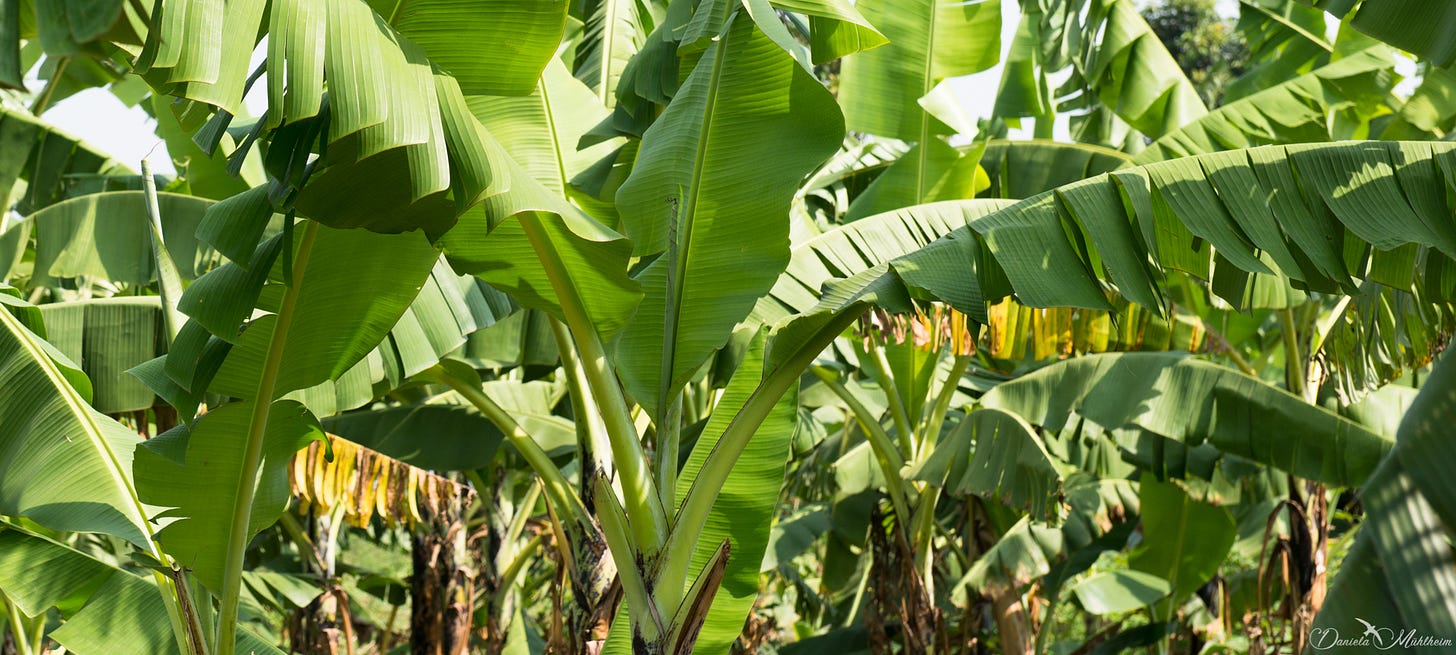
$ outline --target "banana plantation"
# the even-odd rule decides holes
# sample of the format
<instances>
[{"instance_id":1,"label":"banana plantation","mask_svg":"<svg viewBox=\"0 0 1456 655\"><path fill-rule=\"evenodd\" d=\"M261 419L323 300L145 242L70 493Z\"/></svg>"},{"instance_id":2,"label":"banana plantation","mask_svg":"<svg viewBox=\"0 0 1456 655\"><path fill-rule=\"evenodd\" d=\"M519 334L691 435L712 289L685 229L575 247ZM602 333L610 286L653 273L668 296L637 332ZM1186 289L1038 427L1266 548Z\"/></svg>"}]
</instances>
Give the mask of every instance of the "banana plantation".
<instances>
[{"instance_id":1,"label":"banana plantation","mask_svg":"<svg viewBox=\"0 0 1456 655\"><path fill-rule=\"evenodd\" d=\"M1225 18L1169 36L1143 0L0 0L0 652L4 655L464 655L984 655L1456 653L1456 437L1456 362L1441 358L1456 323L1456 10L1449 0L1245 0L1219 3ZM154 154L127 162L47 121L47 109L78 93L106 93L154 118ZM1208 33L1238 45L1189 65Z\"/></svg>"}]
</instances>

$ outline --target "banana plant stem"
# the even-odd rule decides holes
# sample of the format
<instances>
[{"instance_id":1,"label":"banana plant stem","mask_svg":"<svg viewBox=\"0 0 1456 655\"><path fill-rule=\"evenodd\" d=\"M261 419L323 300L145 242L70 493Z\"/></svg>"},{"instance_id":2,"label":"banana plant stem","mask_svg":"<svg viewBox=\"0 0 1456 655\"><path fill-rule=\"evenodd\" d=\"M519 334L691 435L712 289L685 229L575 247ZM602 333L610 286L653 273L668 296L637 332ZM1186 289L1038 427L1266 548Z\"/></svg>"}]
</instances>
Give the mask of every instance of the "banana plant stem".
<instances>
[{"instance_id":1,"label":"banana plant stem","mask_svg":"<svg viewBox=\"0 0 1456 655\"><path fill-rule=\"evenodd\" d=\"M489 420L496 425L542 480L551 502L572 519L589 524L590 519L581 501L576 495L564 476L537 442L516 422L514 418L484 392L480 385L449 374L444 367L438 365L427 370L429 374L450 387L472 404Z\"/></svg>"},{"instance_id":2,"label":"banana plant stem","mask_svg":"<svg viewBox=\"0 0 1456 655\"><path fill-rule=\"evenodd\" d=\"M507 529L506 538L513 543L522 535L536 503L540 496L542 487L538 485L530 485L525 496L517 506L512 520Z\"/></svg>"},{"instance_id":3,"label":"banana plant stem","mask_svg":"<svg viewBox=\"0 0 1456 655\"><path fill-rule=\"evenodd\" d=\"M1305 398L1306 369L1302 353L1299 347L1297 329L1292 310L1288 308L1280 309L1286 362L1286 383L1291 393L1302 398Z\"/></svg>"},{"instance_id":4,"label":"banana plant stem","mask_svg":"<svg viewBox=\"0 0 1456 655\"><path fill-rule=\"evenodd\" d=\"M897 433L899 447L903 459L909 461L914 459L913 441L914 437L907 410L902 400L896 382L892 376L885 353L878 339L871 333L869 348L870 361L877 380L886 395L892 421Z\"/></svg>"},{"instance_id":5,"label":"banana plant stem","mask_svg":"<svg viewBox=\"0 0 1456 655\"><path fill-rule=\"evenodd\" d=\"M611 478L613 471L611 452L611 443L600 413L594 410L598 405L595 401L567 326L554 317L547 316L557 346L571 400L574 420L587 452L598 470Z\"/></svg>"},{"instance_id":6,"label":"banana plant stem","mask_svg":"<svg viewBox=\"0 0 1456 655\"><path fill-rule=\"evenodd\" d=\"M905 462L890 436L879 423L879 419L870 412L837 378L833 371L823 367L816 366L810 370L838 397L845 403L861 425L872 450L882 470L891 501L897 515L908 520L910 516L908 498L899 473Z\"/></svg>"},{"instance_id":7,"label":"banana plant stem","mask_svg":"<svg viewBox=\"0 0 1456 655\"><path fill-rule=\"evenodd\" d=\"M148 161L143 159L140 166L151 237L151 245L163 310L164 325L168 334L169 342L175 340L187 318L177 307L183 289L179 272L165 245L156 186Z\"/></svg>"},{"instance_id":8,"label":"banana plant stem","mask_svg":"<svg viewBox=\"0 0 1456 655\"><path fill-rule=\"evenodd\" d=\"M912 533L915 571L922 576L922 582L930 595L934 597L933 585L934 581L932 552L933 552L935 529L935 511L940 489L931 485L926 485L921 491L914 516Z\"/></svg>"},{"instance_id":9,"label":"banana plant stem","mask_svg":"<svg viewBox=\"0 0 1456 655\"><path fill-rule=\"evenodd\" d=\"M327 567L320 555L317 547L293 514L289 511L285 511L280 517L279 522L285 532L301 552L316 568L320 575L327 575Z\"/></svg>"},{"instance_id":10,"label":"banana plant stem","mask_svg":"<svg viewBox=\"0 0 1456 655\"><path fill-rule=\"evenodd\" d=\"M658 489L663 507L672 507L675 502L678 472L679 444L681 429L681 418L683 410L683 393L678 393L657 425L656 471L658 482Z\"/></svg>"},{"instance_id":11,"label":"banana plant stem","mask_svg":"<svg viewBox=\"0 0 1456 655\"><path fill-rule=\"evenodd\" d=\"M0 594L0 602L5 605L9 626L13 641L22 655L33 655L22 618L16 605Z\"/></svg>"},{"instance_id":12,"label":"banana plant stem","mask_svg":"<svg viewBox=\"0 0 1456 655\"><path fill-rule=\"evenodd\" d=\"M669 528L665 509L656 490L650 466L645 457L641 442L624 396L613 372L605 348L575 284L551 241L540 216L528 212L517 218L551 281L572 339L577 347L583 371L607 430L614 461L623 489L623 504L635 541L636 551L646 559L654 559L666 543Z\"/></svg>"},{"instance_id":13,"label":"banana plant stem","mask_svg":"<svg viewBox=\"0 0 1456 655\"><path fill-rule=\"evenodd\" d=\"M1329 313L1315 324L1314 332L1310 348L1309 356L1313 359L1322 349L1325 341L1330 333L1344 315L1346 309L1351 301L1351 296L1341 296Z\"/></svg>"},{"instance_id":14,"label":"banana plant stem","mask_svg":"<svg viewBox=\"0 0 1456 655\"><path fill-rule=\"evenodd\" d=\"M39 116L49 109L55 90L59 84L70 62L70 57L61 57L46 84L30 108L30 112L35 116Z\"/></svg>"},{"instance_id":15,"label":"banana plant stem","mask_svg":"<svg viewBox=\"0 0 1456 655\"><path fill-rule=\"evenodd\" d=\"M530 560L545 542L546 533L542 532L536 535L521 547L500 577L500 586L495 593L492 602L492 608L501 608L515 586L516 579L526 567Z\"/></svg>"},{"instance_id":16,"label":"banana plant stem","mask_svg":"<svg viewBox=\"0 0 1456 655\"><path fill-rule=\"evenodd\" d=\"M626 517L610 484L599 475L593 482L593 491L604 538L618 570L619 579L626 601L630 624L635 633L633 638L640 637L650 642L666 631L666 626L643 569L635 559Z\"/></svg>"},{"instance_id":17,"label":"banana plant stem","mask_svg":"<svg viewBox=\"0 0 1456 655\"><path fill-rule=\"evenodd\" d=\"M932 404L927 407L928 414L924 423L926 428L920 438L920 444L917 461L924 461L933 450L938 438L958 386L970 365L971 359L970 355L956 355L952 363L951 370Z\"/></svg>"},{"instance_id":18,"label":"banana plant stem","mask_svg":"<svg viewBox=\"0 0 1456 655\"><path fill-rule=\"evenodd\" d=\"M215 642L218 655L234 655L236 647L236 632L245 554L250 535L251 511L257 483L256 473L261 465L267 426L277 380L299 295L299 288L308 268L311 251L319 229L318 222L307 221L292 269L293 274L281 302L254 398L239 482L234 504L224 571L217 635Z\"/></svg>"},{"instance_id":19,"label":"banana plant stem","mask_svg":"<svg viewBox=\"0 0 1456 655\"><path fill-rule=\"evenodd\" d=\"M31 651L37 655L44 655L45 651L45 616L43 614L32 620L31 631L32 642L31 643Z\"/></svg>"},{"instance_id":20,"label":"banana plant stem","mask_svg":"<svg viewBox=\"0 0 1456 655\"><path fill-rule=\"evenodd\" d=\"M190 646L189 631L193 626L184 621L183 616L190 608L184 608L184 596L174 586L171 578L159 571L154 571L153 575L164 603L180 652L190 655L205 655L205 651L200 651ZM21 345L29 351L35 361L41 362L49 378L59 381L63 379L59 371L54 368L54 364L28 341L22 340ZM117 482L128 491L128 500L135 506L138 516L145 516L147 511L129 480L118 476ZM160 562L168 562L167 557L157 544L149 526L145 534L146 538L145 551ZM25 328L8 311L0 310L0 326L16 334ZM112 462L112 470L117 471L125 470L108 444L103 440L97 442L97 446ZM64 396L77 412L85 402L72 393ZM193 633L192 638L201 636Z\"/></svg>"},{"instance_id":21,"label":"banana plant stem","mask_svg":"<svg viewBox=\"0 0 1456 655\"><path fill-rule=\"evenodd\" d=\"M1257 372L1239 352L1237 348L1227 340L1224 336L1208 323L1200 318L1199 323L1206 334L1214 341L1220 352L1228 356L1238 369L1245 374L1252 377L1258 377Z\"/></svg>"}]
</instances>

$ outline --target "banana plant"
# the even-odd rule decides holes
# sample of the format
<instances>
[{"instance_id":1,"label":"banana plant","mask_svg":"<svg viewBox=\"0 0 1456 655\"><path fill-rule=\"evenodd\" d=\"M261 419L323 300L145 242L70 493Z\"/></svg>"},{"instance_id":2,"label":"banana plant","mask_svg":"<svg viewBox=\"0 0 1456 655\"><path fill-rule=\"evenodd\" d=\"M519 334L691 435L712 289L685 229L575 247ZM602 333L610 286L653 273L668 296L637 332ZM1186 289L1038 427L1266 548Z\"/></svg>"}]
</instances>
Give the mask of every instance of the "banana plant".
<instances>
[{"instance_id":1,"label":"banana plant","mask_svg":"<svg viewBox=\"0 0 1456 655\"><path fill-rule=\"evenodd\" d=\"M1066 294L1076 293L1067 281L1077 279L1072 270L1097 271L1102 275L1109 275L1114 287L1097 284L1086 287L1086 300L1091 302L1095 295L1100 308L1107 309L1106 289L1113 288L1130 297L1136 296L1131 290L1142 288L1152 292L1155 287L1141 287L1140 279L1147 280L1172 279L1164 276L1163 267L1174 268L1168 256L1181 257L1179 248L1159 235L1158 241L1145 241L1139 236L1153 233L1139 230L1140 225L1145 228L1152 227L1147 223L1133 222L1130 229L1124 233L1133 250L1117 250L1126 246L1114 244L1094 226L1106 226L1101 221L1107 215L1085 203L1088 198L1083 192L1115 179L1123 183L1117 187L1104 187L1113 192L1107 199L1113 201L1101 206L1105 210L1114 211L1126 220L1144 216L1151 220L1155 216L1181 219L1189 230L1197 227L1200 233L1211 239L1218 221L1205 221L1198 213L1212 207L1223 212L1221 220L1231 226L1245 210L1253 205L1237 205L1232 197L1222 201L1229 204L1206 205L1199 209L1188 203L1190 189L1187 182L1165 174L1175 168L1184 167L1195 161L1205 160L1212 174L1206 178L1201 175L1195 184L1219 185L1219 168L1253 166L1266 176L1283 168L1297 166L1303 169L1343 149L1353 155L1361 147L1370 157L1384 159L1395 153L1409 152L1414 147L1435 147L1433 154L1446 152L1444 147L1408 144L1369 145L1287 148L1285 158L1277 162L1259 157L1260 149L1241 152L1243 163L1238 159L1219 159L1220 155L1210 155L1149 166L1144 169L1130 169L1129 173L1117 172L1059 189L1056 193L1035 197L973 223L959 232L973 239L956 245L957 235L953 233L948 239L897 260L891 260L880 272L861 274L858 279L852 278L842 285L845 289L838 294L840 298L868 292L883 294L885 281L897 282L921 294L948 300L956 297L978 299L998 296L996 289L1014 290L1021 301L1036 306L1079 305ZM1041 253L1048 242L1032 243L1026 239L1044 228L1048 231L1041 233L1050 237L1055 229L1056 239L1066 239L1057 222L1039 223L1038 215L1049 217L1054 214L1040 212L1054 209L1087 223L1088 229L1076 245L1046 261L1056 265L1051 269L1043 269L1039 266L1029 266L1006 244L1024 245ZM1330 224L1346 226L1351 230L1360 228L1360 222L1370 216L1340 201L1351 198L1346 194L1336 195L1333 191L1339 183L1331 181L1326 190L1314 192L1315 197L1322 198L1314 209L1338 222ZM1317 349L1336 326L1358 326L1363 322L1354 315L1345 315L1344 321L1322 320L1317 330L1290 324L1285 331L1291 338L1290 353L1310 353L1311 343L1301 342L1308 334L1320 340L1313 345ZM959 261L970 262L977 274L970 277L956 277L953 283L950 278L934 272L947 270L945 266L931 267L924 264L935 250L955 251L965 253ZM1215 280L1213 290L1233 302L1247 303L1256 306L1262 302L1257 297L1241 300L1253 281L1245 277L1245 285L1221 285ZM1306 354L1286 358L1293 363L1293 374L1286 378L1290 389L1303 393L1306 387L1300 385L1309 383ZM1419 215L1412 211L1412 219L1407 225L1413 230L1422 231L1439 222L1434 217L1444 210L1435 206L1416 203L1420 207L1429 208L1426 219L1414 218ZM1240 265L1232 262L1233 255L1219 253L1216 266L1212 257L1208 260L1210 267L1197 275L1201 277L1208 276L1214 268L1221 267L1226 276L1230 269L1238 269ZM1407 346L1396 350L1406 362L1417 365L1431 357L1429 350L1412 349ZM1366 276L1381 277L1378 261L1388 256L1386 250L1370 249ZM1096 252L1100 258L1099 268L1082 268L1079 252L1085 253ZM1445 184L1437 165L1421 167L1431 179L1429 183L1437 187ZM1301 176L1305 184L1323 184L1318 173L1312 171ZM1157 254L1160 258L1140 260L1138 256L1124 257L1116 252L1132 254L1138 251ZM1422 283L1417 281L1411 292L1418 297L1429 297ZM1356 183L1363 193L1373 193L1376 181ZM1309 206L1297 201L1286 207L1294 211L1310 212ZM1116 200L1118 193L1127 193L1134 202L1130 207ZM1148 293L1144 300L1157 308L1161 294ZM1439 248L1438 241L1421 241L1429 246L1416 245L1411 248ZM1138 192L1137 178L1148 180L1145 192ZM1017 237L1007 242L1008 232L998 233L1003 227L1017 233ZM1302 244L1290 235L1288 240L1286 247L1298 247ZM1321 479L1310 470L1296 474L1317 480ZM1355 294L1353 283L1341 287L1349 294ZM966 310L981 309L978 304L962 304ZM1421 160L1434 163L1446 155L1438 154L1435 158ZM1138 277L1138 271L1150 272L1153 277ZM1254 233L1239 232L1241 238L1252 238ZM1429 328L1439 330L1438 323L1425 323ZM1168 172L1154 172L1160 166L1168 166ZM1292 269L1280 269L1286 277L1292 273ZM1395 175L1389 175L1386 184L1394 183ZM1139 211L1139 207L1157 210L1145 213ZM1346 240L1360 238L1347 232ZM1362 357L1346 350L1342 355ZM1187 273L1192 266L1180 266ZM1265 241L1266 247L1273 247L1273 242ZM1400 170L1414 173L1403 165ZM983 314L983 320L990 320L989 314ZM1325 293L1338 292L1327 287ZM1271 148L1263 152L1272 152L1281 149ZM994 287L979 287L983 282ZM1401 285L1405 283L1393 280L1392 284ZM1276 270L1262 264L1267 271ZM1347 480L1335 484L1352 484ZM990 247L981 251L981 244ZM1055 283L1043 284L1055 278ZM826 298L837 295L832 291ZM1442 301L1434 301L1437 308ZM1307 310L1304 315L1314 317ZM1055 301L1049 295L1059 296ZM1145 193L1144 200L1137 199ZM1282 197L1276 193L1270 197ZM1348 312L1348 304L1342 309ZM1414 206L1408 201L1406 207Z\"/></svg>"},{"instance_id":2,"label":"banana plant","mask_svg":"<svg viewBox=\"0 0 1456 655\"><path fill-rule=\"evenodd\" d=\"M898 522L893 529L905 531L906 557L916 562L905 574L919 576L923 605L933 609L938 572L926 568L938 530L934 501L941 497L949 466L969 450L975 426L985 427L984 435L999 434L991 413L971 412L959 430L941 430L958 422L945 414L969 402L957 387L969 364L994 375L1014 375L1013 367L1024 359L1125 349L1180 347L1197 351L1204 323L1192 314L1168 324L1152 312L1140 314L1135 305L1118 309L1111 322L1122 325L1108 339L1107 328L1065 309L1033 310L1005 300L989 308L988 338L976 339L964 317L938 309L907 318L878 315L867 330L874 330L841 349L884 394L879 409L870 410L854 382L846 384L829 368L814 369L863 427ZM833 278L852 276L919 248L958 221L975 225L981 216L1013 204L1004 200L930 204L857 221L809 240L797 249L790 267L758 311L766 315L814 302L814 290ZM947 485L954 495L981 493L999 497L1040 520L1054 520L1057 493L1063 473L1050 464L1040 437L1018 420L1002 418L1008 434L1021 433L1042 452L1040 477L1027 482L1005 451L977 449L971 467L983 474ZM1003 640L1003 647L1025 652L1033 633L1022 614L997 612L1006 619L1000 632L1028 636L1015 646ZM911 616L937 617L934 609L908 610L906 594L891 592L885 613L913 626ZM1016 606L1015 594L1003 587L986 593L1002 598L1001 606ZM877 576L876 592L904 575L897 566L887 579ZM1173 338L1172 343L1154 338L1160 324ZM901 482L905 465L918 472ZM1000 480L983 472L1006 471ZM939 630L932 623L925 626L931 636ZM974 342L978 348L973 358L967 349ZM949 474L953 480L962 480L962 474Z\"/></svg>"},{"instance_id":3,"label":"banana plant","mask_svg":"<svg viewBox=\"0 0 1456 655\"><path fill-rule=\"evenodd\" d=\"M457 268L487 267L507 253L520 261L507 271L484 270L476 274L562 320L567 365L576 367L587 416L601 416L593 452L598 471L614 471L622 495L601 472L580 500L549 463L534 467L547 481L547 497L566 512L591 502L622 581L630 625L618 624L609 643L648 653L721 648L733 640L756 591L757 566L766 536L726 531L723 494L739 495L780 475L793 422L792 394L803 366L772 370L772 349L758 336L714 410L684 469L678 470L684 387L751 309L788 257L787 226L770 218L785 211L799 179L836 149L843 134L834 123L810 122L811 114L838 114L828 93L765 33L751 8L735 8L724 20L723 37L709 45L660 118L643 136L637 164L617 195L617 206L632 245L555 200L524 197L535 181L512 175L512 190L499 203L552 209L524 214L506 204L503 223L480 244L494 248L474 255L475 227L465 220L443 240ZM743 252L767 258L725 286L721 271L742 266L741 254L724 260L724 245L751 236L760 246ZM627 404L628 393L651 423L654 450L650 461ZM491 416L489 397L445 369L440 376ZM756 98L813 107L820 112L744 111ZM764 131L798 134L800 146L790 155L778 151ZM819 348L774 340L797 360L812 359ZM626 258L635 252L651 262L629 278ZM773 497L759 490L756 513L771 516ZM748 198L733 191L750 180L765 192ZM694 164L680 168L665 153L689 152ZM619 342L611 355L605 344L615 336ZM744 136L730 147L731 129Z\"/></svg>"},{"instance_id":4,"label":"banana plant","mask_svg":"<svg viewBox=\"0 0 1456 655\"><path fill-rule=\"evenodd\" d=\"M195 575L219 598L217 640L219 652L227 652L235 628L242 558L247 540L279 511L274 495L281 457L317 430L303 406L277 397L340 377L353 369L400 316L436 256L422 238L345 232L311 221L295 222L290 212L320 215L335 225L355 225L353 218L332 216L311 201L309 193L286 197L280 210L288 214L282 231L255 247L275 206L259 192L250 192L218 205L199 233L232 260L192 284L178 306L191 317L162 366L165 378L152 366L150 380L184 407L197 407L205 392L243 400L212 407L180 432L149 442L140 464L148 499L176 507L172 514L185 519L169 526L163 538L170 552L191 562ZM676 180L639 169L633 177L647 180L642 187L687 187L691 195L680 199L686 220L645 200L636 212L623 218L645 254L664 254L657 270L666 274L667 262L677 260L676 294L686 289L710 290L695 278L712 271L684 263L696 252L710 253L713 239L732 238L729 232L714 237L712 198L733 181L731 176L695 172L696 179ZM576 311L583 299L566 297L560 304L583 362L590 393L602 396L618 474L629 492L649 490L658 485L630 455L641 451L620 390L608 377L600 333L614 334L611 321ZM670 584L653 584L655 600L649 605L640 594L629 605L641 612L662 613L653 605L673 608L686 593L689 558L697 541L696 530L682 529L676 547L668 549L663 500L654 492L646 497L628 492L623 499L637 525L633 531L642 551L656 560L660 550ZM826 103L829 96L771 40L752 25L748 10L736 10L723 19L729 35L722 46L704 51L703 60L721 65L735 56L757 66L755 73L771 71L793 98ZM751 93L746 81L762 82L740 71L725 78L704 63L699 76L690 76L662 121L664 137L644 139L644 149L684 139L706 143L706 135L693 134L687 127L728 107L711 104L693 107L710 94ZM737 292L737 300L706 296L704 300L727 305L729 312L712 318L707 328L689 325L710 335L708 346L687 340L667 373L678 379L654 380L656 365L632 365L646 384L662 387L641 397L672 397L685 382L681 377L712 353L712 339L726 339L737 319L732 312L746 313L756 295L750 288L772 282L771 266L760 279ZM312 147L312 133L284 132L266 120L259 131L281 179L312 190L330 188L331 181L348 179L349 154L319 162L304 174L313 181L306 185L287 167L290 147L294 157ZM228 507L208 508L179 493L182 482L202 483L190 477L204 448L216 448L233 440L242 457L225 462L238 486L210 497ZM367 302L354 305L328 291L340 270L329 266L347 251L356 265L374 253L393 257L389 280L381 279ZM233 60L213 62L200 50L188 47L179 53L165 53L167 36L154 33L138 62L154 85L179 68L234 66ZM236 89L224 83L169 88L199 102L214 103L224 111L208 129L214 134L226 124ZM446 131L466 150L480 146L460 136L480 129L447 92L440 114L452 123ZM341 94L333 105L329 136L335 141L351 134L369 119L352 113ZM688 523L705 521L719 483L705 483L686 505ZM309 29L318 24L317 15L287 14L300 8L288 4L272 6L273 18L294 29ZM785 162L781 194L792 193L793 182L819 158L809 149L801 160ZM638 629L656 641L692 642L692 637L679 627L670 632L642 621ZM288 84L284 101L296 95L305 113L292 114L295 120L307 122L309 84ZM329 7L328 20L357 25L360 15L347 3ZM240 6L227 11L224 25L254 20L256 8ZM677 221L695 227L692 238L651 231ZM796 377L791 373L772 379L772 407ZM536 217L524 216L518 218L527 238L539 237L544 227ZM832 123L821 127L824 156L840 137ZM408 8L393 14L402 32L408 33L414 13ZM468 205L483 189L483 178L475 177L475 186L466 188L460 200ZM751 431L749 424L729 433L740 449ZM202 523L222 518L231 528L207 531ZM670 499L674 473L663 467L663 485ZM709 468L715 477L726 477L732 461ZM291 186L274 181L269 191L287 195ZM656 336L674 352L678 337ZM450 44L439 44L441 61L449 62ZM727 162L728 172L748 161L740 156ZM667 432L664 407L652 408ZM571 511L571 502L558 495L562 511ZM431 51L426 32L413 34ZM435 80L449 91L449 77ZM707 152L702 159L721 157L720 152ZM274 119L287 126L288 113ZM726 214L718 220L726 225L734 214ZM212 543L218 533L226 535L222 543ZM227 29L227 39L244 31ZM508 237L493 235L492 246ZM264 316L252 318L255 309L263 309ZM752 206L731 211L754 213ZM619 543L618 553L634 550ZM337 89L349 86L348 80L339 80ZM625 279L625 265L615 277ZM298 67L300 74L308 74L308 66ZM773 230L762 233L770 243ZM596 482L599 503L602 482ZM459 166L467 174L469 161ZM786 238L780 251L787 255Z\"/></svg>"}]
</instances>

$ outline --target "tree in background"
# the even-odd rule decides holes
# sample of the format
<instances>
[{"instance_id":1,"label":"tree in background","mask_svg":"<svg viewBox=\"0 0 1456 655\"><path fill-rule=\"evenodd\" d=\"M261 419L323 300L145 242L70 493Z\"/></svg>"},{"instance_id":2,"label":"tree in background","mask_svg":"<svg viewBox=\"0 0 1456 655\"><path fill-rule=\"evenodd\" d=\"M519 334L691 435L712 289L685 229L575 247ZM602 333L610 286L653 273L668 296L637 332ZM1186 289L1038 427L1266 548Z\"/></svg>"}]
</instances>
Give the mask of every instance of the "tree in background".
<instances>
[{"instance_id":1,"label":"tree in background","mask_svg":"<svg viewBox=\"0 0 1456 655\"><path fill-rule=\"evenodd\" d=\"M1141 13L1157 37L1165 46L1187 76L1195 85L1202 99L1211 106L1220 104L1224 86L1231 80L1244 72L1248 54L1247 46L1242 36L1234 29L1232 21L1219 16L1215 10L1213 0L1164 0L1144 6Z\"/></svg>"}]
</instances>

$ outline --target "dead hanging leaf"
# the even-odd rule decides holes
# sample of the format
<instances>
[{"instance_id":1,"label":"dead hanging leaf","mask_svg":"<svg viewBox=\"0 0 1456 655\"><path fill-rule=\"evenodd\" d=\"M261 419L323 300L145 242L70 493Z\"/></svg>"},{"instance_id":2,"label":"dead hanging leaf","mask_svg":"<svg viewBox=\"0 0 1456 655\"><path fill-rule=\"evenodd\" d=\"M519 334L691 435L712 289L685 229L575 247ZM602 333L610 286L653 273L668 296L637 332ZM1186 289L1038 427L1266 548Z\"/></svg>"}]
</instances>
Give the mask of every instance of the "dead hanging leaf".
<instances>
[{"instance_id":1,"label":"dead hanging leaf","mask_svg":"<svg viewBox=\"0 0 1456 655\"><path fill-rule=\"evenodd\" d=\"M349 524L364 528L376 515L390 525L401 523L411 528L425 516L433 515L458 497L466 505L474 492L467 486L405 463L330 433L327 445L317 440L295 455L290 464L290 484L292 493L299 501L302 510L325 515L339 509Z\"/></svg>"},{"instance_id":2,"label":"dead hanging leaf","mask_svg":"<svg viewBox=\"0 0 1456 655\"><path fill-rule=\"evenodd\" d=\"M670 650L675 655L687 655L691 653L706 619L714 597L726 573L726 568L731 552L730 541L725 539L693 584L684 603L679 609L673 623L677 632Z\"/></svg>"},{"instance_id":3,"label":"dead hanging leaf","mask_svg":"<svg viewBox=\"0 0 1456 655\"><path fill-rule=\"evenodd\" d=\"M1065 308L1035 308L1022 305L1007 297L988 308L989 321L983 346L991 358L1005 360L1064 358L1077 354L1109 352L1185 350L1199 353L1206 347L1207 333L1202 322L1179 315L1177 305L1170 306L1167 317L1159 316L1156 312L1117 298L1110 298L1116 308L1112 311Z\"/></svg>"},{"instance_id":4,"label":"dead hanging leaf","mask_svg":"<svg viewBox=\"0 0 1456 655\"><path fill-rule=\"evenodd\" d=\"M865 340L865 348L870 348L870 337L886 343L903 344L909 342L920 349L936 352L949 345L955 355L969 355L975 352L978 326L965 315L949 307L937 303L925 308L917 306L914 314L891 314L879 309L869 311L861 317L858 332Z\"/></svg>"},{"instance_id":5,"label":"dead hanging leaf","mask_svg":"<svg viewBox=\"0 0 1456 655\"><path fill-rule=\"evenodd\" d=\"M910 343L923 350L939 351L949 346L954 355L972 355L980 347L993 359L1018 361L1029 357L1034 360L1059 359L1082 353L1184 350L1200 353L1207 345L1207 333L1202 323L1180 316L1176 305L1171 305L1167 316L1115 297L1110 298L1116 308L1112 311L1065 308L1035 308L1020 304L1008 297L988 307L989 322L982 333L980 326L963 314L943 304L917 305L913 314L892 314L878 309L867 312L860 319L857 332L868 350L872 341L890 344Z\"/></svg>"}]
</instances>

